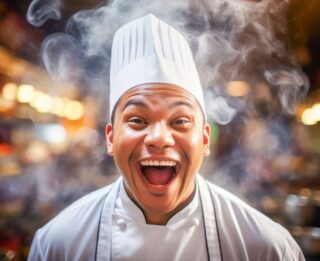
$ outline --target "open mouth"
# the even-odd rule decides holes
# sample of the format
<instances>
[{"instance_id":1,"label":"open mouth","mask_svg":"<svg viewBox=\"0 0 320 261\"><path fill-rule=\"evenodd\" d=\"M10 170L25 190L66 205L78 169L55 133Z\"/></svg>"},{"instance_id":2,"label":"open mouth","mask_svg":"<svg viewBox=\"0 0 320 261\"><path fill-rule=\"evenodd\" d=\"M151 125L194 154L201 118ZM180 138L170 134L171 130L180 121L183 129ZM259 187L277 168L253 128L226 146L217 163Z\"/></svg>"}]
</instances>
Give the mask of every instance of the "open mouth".
<instances>
[{"instance_id":1,"label":"open mouth","mask_svg":"<svg viewBox=\"0 0 320 261\"><path fill-rule=\"evenodd\" d=\"M148 160L144 160L140 162L141 168L141 172L145 179L150 185L157 186L161 186L168 185L172 179L176 176L176 162L172 161L168 161Z\"/></svg>"}]
</instances>

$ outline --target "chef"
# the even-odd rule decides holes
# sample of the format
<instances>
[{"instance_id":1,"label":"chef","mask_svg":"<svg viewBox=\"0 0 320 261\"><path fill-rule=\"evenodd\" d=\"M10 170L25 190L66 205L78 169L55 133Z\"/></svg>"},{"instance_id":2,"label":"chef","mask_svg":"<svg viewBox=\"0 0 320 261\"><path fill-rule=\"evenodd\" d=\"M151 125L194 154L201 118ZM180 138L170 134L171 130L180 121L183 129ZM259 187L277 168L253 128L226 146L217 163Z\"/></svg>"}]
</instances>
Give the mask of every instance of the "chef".
<instances>
[{"instance_id":1,"label":"chef","mask_svg":"<svg viewBox=\"0 0 320 261\"><path fill-rule=\"evenodd\" d=\"M206 114L202 89L189 45L181 33L153 15L149 14L123 25L115 34L112 48L110 82L110 122L106 126L107 153L112 155L121 176L115 183L94 192L78 200L40 229L35 234L29 256L29 261L42 260L206 260L216 261L249 260L253 261L266 260L304 260L301 251L286 229L252 208L233 195L207 181L198 174L204 156L209 155L210 127L206 120Z\"/></svg>"}]
</instances>

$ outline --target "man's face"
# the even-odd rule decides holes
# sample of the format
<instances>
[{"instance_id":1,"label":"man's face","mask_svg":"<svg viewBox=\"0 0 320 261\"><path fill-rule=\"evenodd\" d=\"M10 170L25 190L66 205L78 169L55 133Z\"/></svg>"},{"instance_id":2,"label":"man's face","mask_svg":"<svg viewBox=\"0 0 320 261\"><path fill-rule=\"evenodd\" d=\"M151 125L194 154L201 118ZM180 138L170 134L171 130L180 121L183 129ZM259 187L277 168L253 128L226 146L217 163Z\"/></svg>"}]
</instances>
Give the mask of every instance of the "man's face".
<instances>
[{"instance_id":1,"label":"man's face","mask_svg":"<svg viewBox=\"0 0 320 261\"><path fill-rule=\"evenodd\" d=\"M141 207L145 214L170 216L182 207L192 196L195 186L195 175L200 167L204 156L209 154L209 142L210 128L208 124L204 124L204 120L200 107L193 96L183 89L173 85L163 84L145 84L131 89L122 96L117 105L113 124L107 124L106 131L108 153L113 156L117 166L124 178L126 191L132 199Z\"/></svg>"}]
</instances>

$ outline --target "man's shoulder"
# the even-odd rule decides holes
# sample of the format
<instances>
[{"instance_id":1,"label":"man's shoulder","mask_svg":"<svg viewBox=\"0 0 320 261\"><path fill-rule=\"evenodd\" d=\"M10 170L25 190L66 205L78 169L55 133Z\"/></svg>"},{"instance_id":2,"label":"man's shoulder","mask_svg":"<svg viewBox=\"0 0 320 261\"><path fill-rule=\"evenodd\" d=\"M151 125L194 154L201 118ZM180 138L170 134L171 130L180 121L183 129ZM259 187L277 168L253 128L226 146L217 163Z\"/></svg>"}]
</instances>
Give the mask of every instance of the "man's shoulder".
<instances>
[{"instance_id":1,"label":"man's shoulder","mask_svg":"<svg viewBox=\"0 0 320 261\"><path fill-rule=\"evenodd\" d=\"M288 260L284 257L288 256L294 258L290 260L301 260L297 258L301 255L300 249L287 230L281 225L275 222L265 215L249 205L243 200L224 189L209 182L207 182L213 198L214 206L216 212L218 229L220 232L220 238L223 242L222 246L233 250L235 245L242 246L242 250L244 254L254 260ZM232 251L229 251L228 255L232 255ZM230 256L231 259L236 256Z\"/></svg>"},{"instance_id":2,"label":"man's shoulder","mask_svg":"<svg viewBox=\"0 0 320 261\"><path fill-rule=\"evenodd\" d=\"M210 189L213 193L212 194L214 199L215 207L218 211L222 211L227 215L233 214L242 221L250 224L259 223L262 225L268 226L270 229L274 229L280 233L287 232L287 230L279 224L275 222L265 215L249 205L247 202L228 191L208 181L207 181Z\"/></svg>"},{"instance_id":3,"label":"man's shoulder","mask_svg":"<svg viewBox=\"0 0 320 261\"><path fill-rule=\"evenodd\" d=\"M53 260L62 256L73 256L81 253L81 255L86 256L90 260L94 252L99 225L100 214L105 200L111 189L113 184L107 186L86 195L76 201L62 211L55 217L45 225L37 231L32 244L31 255L43 255L46 259ZM84 247L79 248L80 244Z\"/></svg>"},{"instance_id":4,"label":"man's shoulder","mask_svg":"<svg viewBox=\"0 0 320 261\"><path fill-rule=\"evenodd\" d=\"M94 191L82 197L74 202L63 210L55 217L48 223L45 225L48 226L53 225L61 222L72 221L76 216L78 223L82 219L90 218L90 216L95 215L99 212L99 206L101 206L111 189L113 184L109 185Z\"/></svg>"}]
</instances>

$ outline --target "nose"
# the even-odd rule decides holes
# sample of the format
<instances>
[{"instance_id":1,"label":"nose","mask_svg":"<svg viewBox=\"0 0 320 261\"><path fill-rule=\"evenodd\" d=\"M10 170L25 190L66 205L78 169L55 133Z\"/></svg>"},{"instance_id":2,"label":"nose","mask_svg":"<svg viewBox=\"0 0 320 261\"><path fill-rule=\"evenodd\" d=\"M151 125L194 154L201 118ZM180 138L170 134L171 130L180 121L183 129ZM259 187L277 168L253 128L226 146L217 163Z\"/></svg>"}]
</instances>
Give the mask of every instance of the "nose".
<instances>
[{"instance_id":1,"label":"nose","mask_svg":"<svg viewBox=\"0 0 320 261\"><path fill-rule=\"evenodd\" d=\"M170 130L166 123L162 122L158 122L150 126L147 136L145 138L145 145L156 148L162 149L164 148L173 146L175 144L174 139Z\"/></svg>"}]
</instances>

